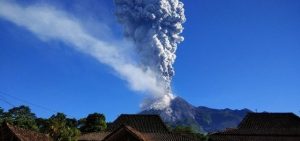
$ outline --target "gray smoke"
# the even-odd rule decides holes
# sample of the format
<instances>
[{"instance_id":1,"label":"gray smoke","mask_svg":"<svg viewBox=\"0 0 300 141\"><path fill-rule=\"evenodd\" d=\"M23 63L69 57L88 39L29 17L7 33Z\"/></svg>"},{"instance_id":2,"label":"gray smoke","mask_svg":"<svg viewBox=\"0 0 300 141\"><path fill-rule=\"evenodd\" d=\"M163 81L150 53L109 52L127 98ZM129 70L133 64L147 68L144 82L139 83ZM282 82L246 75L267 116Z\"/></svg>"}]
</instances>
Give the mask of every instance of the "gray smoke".
<instances>
[{"instance_id":1,"label":"gray smoke","mask_svg":"<svg viewBox=\"0 0 300 141\"><path fill-rule=\"evenodd\" d=\"M171 84L172 78L175 73L173 65L176 59L176 55L177 45L185 39L180 35L184 29L182 25L186 19L184 13L183 3L178 0L114 0L116 7L116 15L118 20L124 27L124 31L125 37L133 41L136 46L136 49L139 55L140 59L141 66L146 69L150 69L157 73L157 78L161 81L164 88L166 92L159 98L152 99L149 103L146 101L144 106L149 106L156 99L164 101L169 101L174 97L171 90ZM153 108L156 108L155 104Z\"/></svg>"},{"instance_id":2,"label":"gray smoke","mask_svg":"<svg viewBox=\"0 0 300 141\"><path fill-rule=\"evenodd\" d=\"M171 91L170 85L174 72L173 64L176 57L175 53L177 48L177 44L184 40L180 34L183 29L182 24L185 20L183 4L177 0L115 0L116 6L116 14L120 22L124 25L126 38L131 39L134 43L139 56L139 60L134 60L136 56L128 52L132 49L127 50L126 48L132 44L126 45L128 43L122 41L116 42L110 42L115 38L107 40L106 38L96 37L82 26L84 22L67 13L49 5L42 5L38 4L30 5L23 5L19 4L15 1L5 0L0 0L0 20L5 20L24 28L31 32L45 42L54 40L63 42L68 46L80 52L87 54L96 59L100 62L109 66L123 79L127 81L129 85L133 90L148 94L151 98L143 102L142 108L167 109L171 101L174 97ZM102 32L107 33L107 31Z\"/></svg>"},{"instance_id":3,"label":"gray smoke","mask_svg":"<svg viewBox=\"0 0 300 141\"><path fill-rule=\"evenodd\" d=\"M144 69L135 62L131 54L131 44L111 38L111 39L95 37L91 32L87 31L81 23L86 22L78 19L73 16L50 5L46 5L36 4L24 6L12 0L0 0L0 20L5 20L10 22L29 31L45 42L58 41L63 42L67 46L82 53L89 55L99 62L107 65L113 69L119 77L127 81L129 85L133 90L147 94L151 94L151 97L161 97L160 101L156 103L156 108L163 109L169 105L168 97L162 99L162 96L165 91L161 86L160 82L157 79L155 73L148 69ZM103 33L109 34L106 29Z\"/></svg>"}]
</instances>

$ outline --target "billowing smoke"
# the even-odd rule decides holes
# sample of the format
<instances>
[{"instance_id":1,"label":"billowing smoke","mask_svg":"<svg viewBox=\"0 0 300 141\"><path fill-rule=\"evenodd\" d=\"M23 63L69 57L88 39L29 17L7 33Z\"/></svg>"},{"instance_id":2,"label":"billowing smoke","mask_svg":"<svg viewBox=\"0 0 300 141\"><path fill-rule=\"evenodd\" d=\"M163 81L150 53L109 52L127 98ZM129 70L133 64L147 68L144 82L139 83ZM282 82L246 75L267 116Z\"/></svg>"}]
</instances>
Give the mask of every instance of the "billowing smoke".
<instances>
[{"instance_id":1,"label":"billowing smoke","mask_svg":"<svg viewBox=\"0 0 300 141\"><path fill-rule=\"evenodd\" d=\"M127 42L117 40L113 38L110 39L98 37L94 37L92 33L88 32L82 24L83 22L71 15L52 6L39 4L35 5L24 6L19 4L14 1L6 0L0 0L0 20L5 20L15 24L26 29L44 41L59 41L64 43L75 50L88 55L94 58L101 63L106 64L114 70L118 76L125 80L129 85L131 89L142 93L151 94L152 97L161 97L165 91L161 86L160 81L157 80L154 72L149 69L144 69L137 65L137 63L133 58L131 47L132 45ZM163 108L169 105L168 103L163 101L157 104L158 108Z\"/></svg>"},{"instance_id":2,"label":"billowing smoke","mask_svg":"<svg viewBox=\"0 0 300 141\"><path fill-rule=\"evenodd\" d=\"M78 51L86 54L96 59L101 63L105 64L112 68L120 77L126 81L133 90L148 94L151 99L147 99L141 106L144 108L167 109L173 96L170 86L172 78L174 74L174 69L172 66L176 57L175 53L177 48L177 44L181 42L184 38L179 34L183 31L182 24L185 20L183 4L177 0L115 0L116 6L116 14L120 23L124 24L126 37L134 42L136 51L132 51L130 43L122 41L117 41L113 37L109 39L98 37L86 30L85 26L82 25L84 22L67 13L49 5L40 5L42 4L22 6L14 1L4 0L0 0L0 19L8 21L26 29L44 41L50 41L54 40L63 42L68 46ZM136 59L135 52L138 52L139 60Z\"/></svg>"},{"instance_id":3,"label":"billowing smoke","mask_svg":"<svg viewBox=\"0 0 300 141\"><path fill-rule=\"evenodd\" d=\"M160 108L162 103L169 103L174 97L171 88L171 82L175 72L173 66L176 56L177 45L184 40L181 34L183 30L182 24L185 22L183 3L178 0L114 0L116 7L116 11L115 13L119 22L123 25L125 37L133 41L140 58L140 65L145 69L149 69L155 72L157 79L161 81L165 91L162 95L153 98L143 103L143 108Z\"/></svg>"}]
</instances>

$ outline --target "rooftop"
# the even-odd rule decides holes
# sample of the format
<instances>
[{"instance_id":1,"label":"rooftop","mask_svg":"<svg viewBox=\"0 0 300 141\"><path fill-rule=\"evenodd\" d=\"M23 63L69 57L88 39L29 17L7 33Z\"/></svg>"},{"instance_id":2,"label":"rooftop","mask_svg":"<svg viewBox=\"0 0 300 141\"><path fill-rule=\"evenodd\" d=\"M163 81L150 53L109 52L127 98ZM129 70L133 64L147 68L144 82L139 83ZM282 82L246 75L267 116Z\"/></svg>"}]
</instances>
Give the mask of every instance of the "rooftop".
<instances>
[{"instance_id":1,"label":"rooftop","mask_svg":"<svg viewBox=\"0 0 300 141\"><path fill-rule=\"evenodd\" d=\"M11 125L7 123L3 123L0 133L1 137L2 136L1 140L5 139L4 140L6 141L8 139L6 138L8 134L12 134L13 135L17 138L22 141L53 141L51 137L45 134L40 133L24 129Z\"/></svg>"},{"instance_id":2,"label":"rooftop","mask_svg":"<svg viewBox=\"0 0 300 141\"><path fill-rule=\"evenodd\" d=\"M241 141L239 140L248 141L296 141L300 140L300 118L292 113L249 113L242 121L236 129L230 129L220 132L215 133L210 136L212 141Z\"/></svg>"},{"instance_id":3,"label":"rooftop","mask_svg":"<svg viewBox=\"0 0 300 141\"><path fill-rule=\"evenodd\" d=\"M82 135L79 139L79 141L111 141L123 139L125 138L140 141L193 141L193 139L186 136L184 136L174 133L170 132L166 126L158 115L139 115L121 114L113 123L109 124L108 129L104 132L93 133Z\"/></svg>"},{"instance_id":4,"label":"rooftop","mask_svg":"<svg viewBox=\"0 0 300 141\"><path fill-rule=\"evenodd\" d=\"M107 130L111 132L117 129L121 126L123 125L127 125L141 132L150 133L168 133L169 131L165 124L164 123L158 115L139 115L135 114L131 115L129 114L122 114L111 124L109 125Z\"/></svg>"}]
</instances>

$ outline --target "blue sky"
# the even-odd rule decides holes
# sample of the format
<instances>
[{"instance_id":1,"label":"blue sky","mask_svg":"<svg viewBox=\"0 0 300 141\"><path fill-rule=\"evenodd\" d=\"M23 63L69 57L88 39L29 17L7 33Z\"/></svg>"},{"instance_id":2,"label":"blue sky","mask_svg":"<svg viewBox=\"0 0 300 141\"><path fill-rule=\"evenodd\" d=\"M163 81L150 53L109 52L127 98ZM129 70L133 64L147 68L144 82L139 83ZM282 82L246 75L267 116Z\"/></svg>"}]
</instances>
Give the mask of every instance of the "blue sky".
<instances>
[{"instance_id":1,"label":"blue sky","mask_svg":"<svg viewBox=\"0 0 300 141\"><path fill-rule=\"evenodd\" d=\"M186 40L179 47L175 64L176 74L173 80L173 87L175 94L182 97L194 105L199 106L207 106L213 108L230 108L235 109L248 108L252 110L276 112L294 112L299 114L300 108L299 102L300 96L300 0L275 0L271 1L251 0L200 0L194 1L184 0L187 21L184 25L185 29L183 34ZM98 62L94 58L76 51L59 41L44 41L24 28L0 18L0 91L4 92L32 103L46 107L55 111L63 112L70 116L78 118L83 117L92 112L100 112L105 114L108 120L112 120L122 113L135 113L139 111L139 105L144 95L130 90L127 83L123 80L118 78L111 68ZM104 23L110 27L112 36L122 38L122 28L116 21L113 13L114 7L112 1L103 1L91 0L83 1L77 0L73 1L69 0L63 2L59 0L51 1L43 0L37 1L33 0L28 2L16 1L18 4L29 5L36 3L45 3L66 12L75 17L84 20L89 30L96 34L103 34L103 30L92 23ZM1 100L0 106L7 109L14 105L19 105L25 103L7 96L6 99L11 105ZM32 110L39 116L47 117L54 113L35 106L31 106Z\"/></svg>"}]
</instances>

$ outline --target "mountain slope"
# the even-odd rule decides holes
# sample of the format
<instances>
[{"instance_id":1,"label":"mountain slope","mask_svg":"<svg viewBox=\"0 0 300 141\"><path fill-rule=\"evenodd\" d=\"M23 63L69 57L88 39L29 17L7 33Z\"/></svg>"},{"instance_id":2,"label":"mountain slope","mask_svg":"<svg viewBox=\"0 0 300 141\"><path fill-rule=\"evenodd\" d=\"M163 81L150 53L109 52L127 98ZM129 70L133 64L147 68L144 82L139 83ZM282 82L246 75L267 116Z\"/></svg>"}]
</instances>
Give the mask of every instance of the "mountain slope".
<instances>
[{"instance_id":1,"label":"mountain slope","mask_svg":"<svg viewBox=\"0 0 300 141\"><path fill-rule=\"evenodd\" d=\"M157 110L153 109L147 110L140 112L140 114L156 114L160 115L163 120L168 124L171 126L176 126L181 125L186 126L190 126L194 129L200 132L213 132L221 130L228 128L236 127L246 114L251 111L247 109L238 110L224 109L213 109L201 106L197 107L194 106L190 104L183 99L179 97L176 97L171 103L170 107L172 111L171 113L167 111L163 110Z\"/></svg>"}]
</instances>

